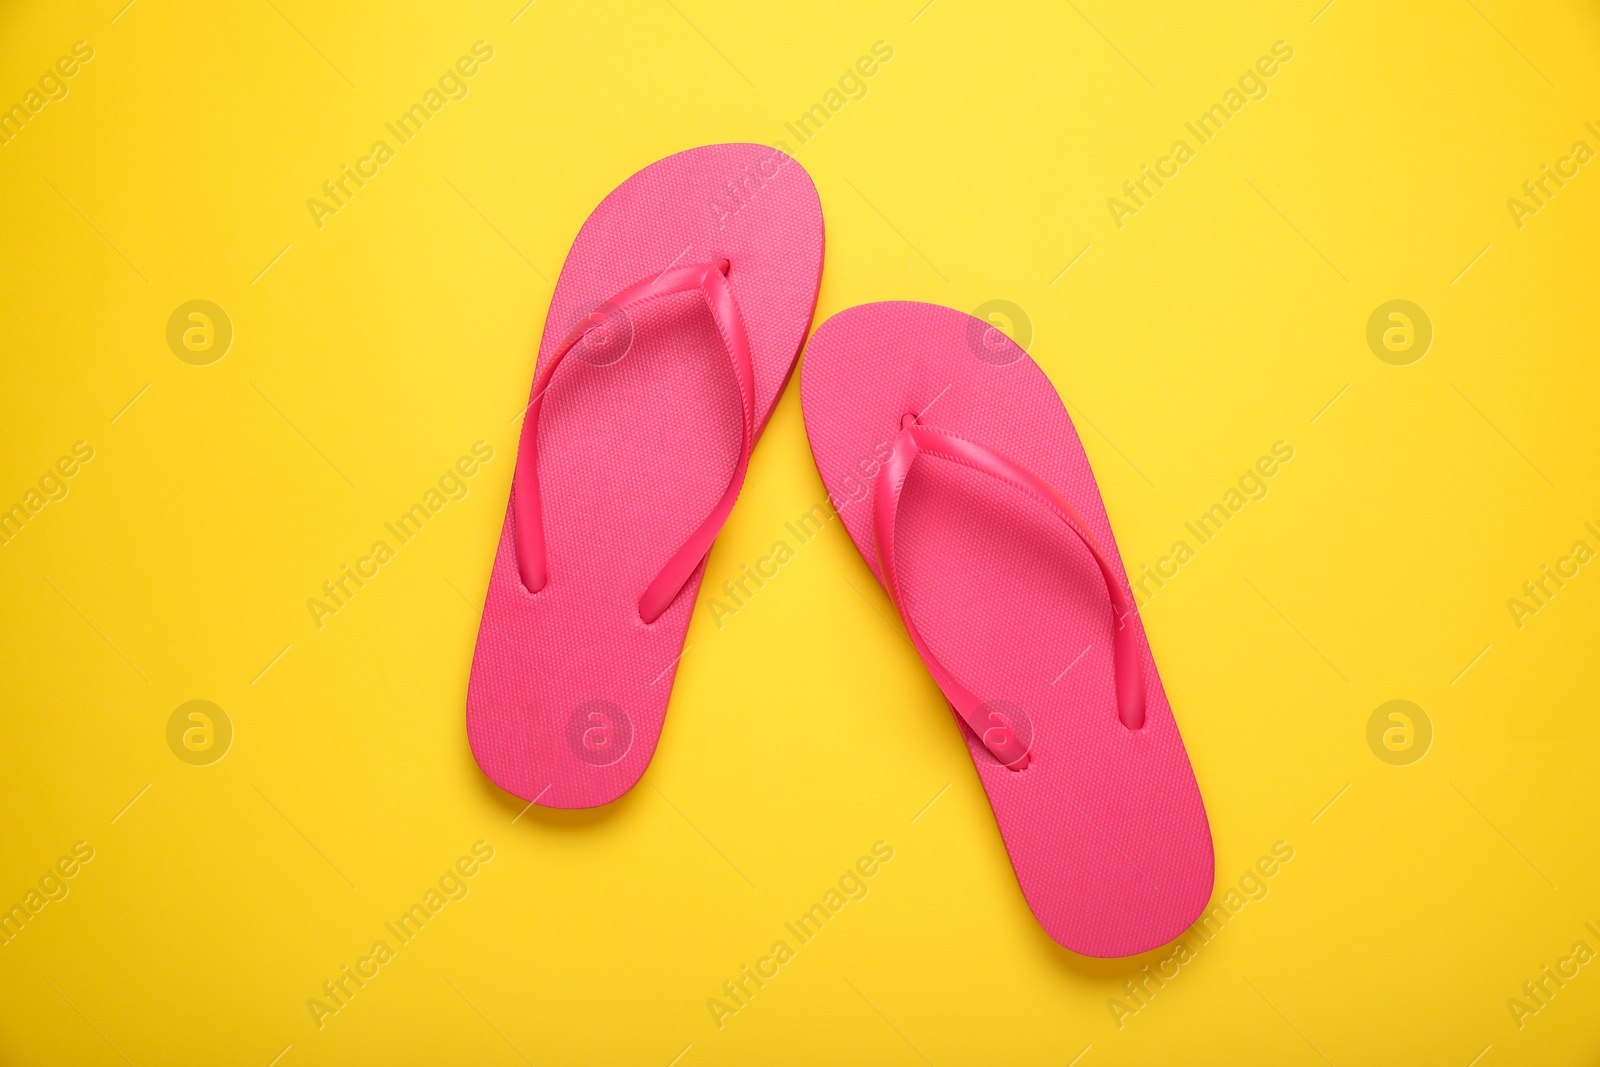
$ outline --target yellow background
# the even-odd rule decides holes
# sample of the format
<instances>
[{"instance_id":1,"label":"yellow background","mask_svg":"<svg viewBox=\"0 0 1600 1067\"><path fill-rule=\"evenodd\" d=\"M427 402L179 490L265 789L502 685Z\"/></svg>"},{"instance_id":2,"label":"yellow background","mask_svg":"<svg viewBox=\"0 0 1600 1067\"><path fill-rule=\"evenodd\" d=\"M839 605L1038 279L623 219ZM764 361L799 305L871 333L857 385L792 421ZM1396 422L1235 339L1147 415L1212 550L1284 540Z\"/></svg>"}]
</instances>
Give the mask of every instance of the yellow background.
<instances>
[{"instance_id":1,"label":"yellow background","mask_svg":"<svg viewBox=\"0 0 1600 1067\"><path fill-rule=\"evenodd\" d=\"M1185 4L748 5L652 0L606 9L559 0L453 3L448 13L286 0L9 3L0 19L0 102L17 100L80 38L96 55L0 154L1 507L19 501L79 439L96 455L0 554L5 741L0 747L0 903L9 908L79 839L96 855L0 954L0 1061L22 1064L713 1063L1368 1064L1579 1064L1600 1054L1600 966L1588 965L1519 1030L1506 1002L1600 923L1594 704L1600 569L1590 564L1519 630L1505 603L1600 523L1595 344L1600 165L1592 162L1519 230L1505 202L1600 123L1600 14L1579 0ZM1131 572L1154 561L1278 439L1296 458L1145 609L1145 620L1213 821L1220 895L1279 840L1296 855L1208 947L1119 1029L1107 1003L1145 962L1084 960L1052 944L1031 919L952 721L843 530L835 523L721 629L697 609L660 748L640 785L605 811L531 812L481 777L463 737L463 692L550 280L591 206L635 169L678 149L721 140L786 141L820 188L829 240L817 320L865 300L1013 301L1032 323L1032 353L1071 405ZM791 382L708 566L717 587L822 496ZM480 438L497 455L429 528L320 631L304 604ZM878 840L896 852L855 902L719 1031L706 1004ZM495 55L423 132L319 230L305 205L478 39ZM480 839L496 858L322 1030L305 1005ZM1295 58L1137 215L1115 226L1106 203L1281 39ZM1393 298L1424 307L1436 337L1419 363L1392 367L1367 348L1367 317ZM192 367L167 348L167 318L193 298L225 308L236 337L220 362ZM1391 698L1422 706L1435 734L1421 762L1391 767L1367 748L1367 718ZM167 747L167 718L192 698L219 704L235 728L225 759L192 767ZM880 39L895 57L804 147L785 129Z\"/></svg>"}]
</instances>

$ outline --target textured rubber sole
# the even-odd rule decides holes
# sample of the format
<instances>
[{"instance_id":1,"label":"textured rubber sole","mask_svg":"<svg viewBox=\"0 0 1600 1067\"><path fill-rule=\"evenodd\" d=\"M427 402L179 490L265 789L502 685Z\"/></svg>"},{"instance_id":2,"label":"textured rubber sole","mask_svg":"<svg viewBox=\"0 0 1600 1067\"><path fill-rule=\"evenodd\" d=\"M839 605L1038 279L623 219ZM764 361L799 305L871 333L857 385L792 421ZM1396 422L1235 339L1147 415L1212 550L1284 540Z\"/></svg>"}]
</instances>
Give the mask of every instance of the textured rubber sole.
<instances>
[{"instance_id":1,"label":"textured rubber sole","mask_svg":"<svg viewBox=\"0 0 1600 1067\"><path fill-rule=\"evenodd\" d=\"M661 617L648 626L639 618L639 595L722 495L735 469L741 431L739 393L703 294L691 292L650 300L561 364L548 387L539 429L539 467L549 578L538 594L529 594L518 575L512 510L509 503L485 602L467 694L466 729L478 766L501 788L546 807L593 807L615 800L640 778L656 749L704 563ZM609 296L675 265L728 260L728 280L749 337L758 433L789 377L815 307L824 251L823 221L817 192L802 166L780 152L755 144L726 144L693 149L653 163L621 184L591 214L574 241L552 297L538 358L546 359L584 315Z\"/></svg>"},{"instance_id":2,"label":"textured rubber sole","mask_svg":"<svg viewBox=\"0 0 1600 1067\"><path fill-rule=\"evenodd\" d=\"M1031 763L1022 771L1007 770L957 717L1025 897L1047 934L1070 950L1095 957L1127 956L1164 944L1179 935L1202 912L1213 888L1213 849L1204 805L1141 624L1135 615L1146 695L1146 720L1134 731L1119 721L1113 681L1113 616L1104 582L1090 553L1060 520L1031 498L971 469L926 458L911 467L900 502L895 556L907 607L934 655L980 699L1002 703L1031 722ZM966 314L934 305L899 302L857 306L828 319L809 340L800 376L805 425L819 470L857 547L881 583L872 520L874 478L906 415L999 451L1041 476L1075 507L1126 587L1120 555L1086 455L1060 398L1039 367L1004 335Z\"/></svg>"}]
</instances>

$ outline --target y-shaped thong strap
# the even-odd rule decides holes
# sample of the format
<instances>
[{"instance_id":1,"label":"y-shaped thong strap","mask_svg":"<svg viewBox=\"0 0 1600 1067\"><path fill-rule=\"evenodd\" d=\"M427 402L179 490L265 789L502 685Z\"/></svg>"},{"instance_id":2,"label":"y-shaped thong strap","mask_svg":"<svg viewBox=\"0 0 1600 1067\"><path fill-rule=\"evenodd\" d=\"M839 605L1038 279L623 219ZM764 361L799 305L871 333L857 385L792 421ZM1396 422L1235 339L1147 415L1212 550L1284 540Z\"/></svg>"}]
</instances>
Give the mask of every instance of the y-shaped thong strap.
<instances>
[{"instance_id":1,"label":"y-shaped thong strap","mask_svg":"<svg viewBox=\"0 0 1600 1067\"><path fill-rule=\"evenodd\" d=\"M522 583L531 594L542 590L549 578L538 471L538 426L545 396L560 364L590 331L607 328L612 317L650 299L698 289L704 296L723 343L739 389L742 417L740 446L736 467L726 491L706 519L677 550L643 592L638 603L640 618L652 624L670 605L708 551L732 509L746 474L754 437L754 382L748 340L737 305L725 277L730 267L727 260L671 268L659 276L632 284L593 310L541 364L534 381L522 433L513 486L516 558Z\"/></svg>"},{"instance_id":2,"label":"y-shaped thong strap","mask_svg":"<svg viewBox=\"0 0 1600 1067\"><path fill-rule=\"evenodd\" d=\"M916 424L909 415L876 481L873 518L877 553L885 585L915 646L941 690L964 721L1003 765L1012 770L1023 770L1031 759L1028 749L1002 714L987 709L935 656L922 637L906 606L894 553L896 513L906 480L917 457L927 455L976 470L1028 495L1059 517L1087 548L1098 565L1113 613L1115 687L1119 720L1129 729L1141 729L1145 716L1145 695L1138 636L1130 620L1134 609L1109 560L1074 508L1047 482L1017 462L999 452L947 432Z\"/></svg>"}]
</instances>

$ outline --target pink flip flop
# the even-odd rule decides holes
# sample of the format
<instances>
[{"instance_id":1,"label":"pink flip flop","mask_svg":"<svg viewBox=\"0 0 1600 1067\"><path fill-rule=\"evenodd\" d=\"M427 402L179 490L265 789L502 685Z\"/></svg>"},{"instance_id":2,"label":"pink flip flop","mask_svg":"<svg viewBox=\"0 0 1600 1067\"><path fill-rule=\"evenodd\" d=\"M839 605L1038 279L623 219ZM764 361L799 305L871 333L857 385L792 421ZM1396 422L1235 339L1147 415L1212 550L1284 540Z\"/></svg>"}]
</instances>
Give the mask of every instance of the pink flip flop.
<instances>
[{"instance_id":1,"label":"pink flip flop","mask_svg":"<svg viewBox=\"0 0 1600 1067\"><path fill-rule=\"evenodd\" d=\"M1073 952L1099 957L1131 956L1180 936L1205 907L1213 888L1213 850L1204 806L1128 586L1097 485L1072 423L1049 380L1024 351L988 324L944 306L892 301L854 307L827 320L808 342L800 383L805 424L818 468L853 540L899 612L912 642L955 712L1025 897L1046 933Z\"/></svg>"},{"instance_id":2,"label":"pink flip flop","mask_svg":"<svg viewBox=\"0 0 1600 1067\"><path fill-rule=\"evenodd\" d=\"M684 151L643 168L607 196L580 228L552 297L524 422L512 489L486 598L467 694L466 729L477 764L496 785L531 802L558 808L594 807L617 799L641 777L656 747L708 550L737 498L754 444L788 378L815 307L825 247L818 193L801 165L779 151L753 144L723 144Z\"/></svg>"}]
</instances>

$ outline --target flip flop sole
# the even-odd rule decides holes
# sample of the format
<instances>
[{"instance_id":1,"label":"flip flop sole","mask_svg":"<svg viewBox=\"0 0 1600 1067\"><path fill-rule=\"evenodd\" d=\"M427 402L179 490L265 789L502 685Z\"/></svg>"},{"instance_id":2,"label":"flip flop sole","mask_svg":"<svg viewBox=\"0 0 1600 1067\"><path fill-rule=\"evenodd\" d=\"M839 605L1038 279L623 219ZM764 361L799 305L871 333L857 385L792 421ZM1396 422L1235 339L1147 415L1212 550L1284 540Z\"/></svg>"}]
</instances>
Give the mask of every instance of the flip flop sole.
<instances>
[{"instance_id":1,"label":"flip flop sole","mask_svg":"<svg viewBox=\"0 0 1600 1067\"><path fill-rule=\"evenodd\" d=\"M742 410L727 351L700 292L661 296L609 321L604 336L585 341L556 369L542 404L537 461L549 581L529 594L518 573L513 506L509 503L489 584L467 693L466 728L474 757L489 779L513 794L551 808L593 807L615 800L639 779L656 749L704 562L661 616L649 625L640 619L640 594L721 498L737 466ZM676 266L722 260L749 339L757 435L790 375L815 306L824 251L823 222L816 189L800 164L765 145L725 144L694 149L659 160L623 182L598 205L577 234L555 288L538 355L542 365L586 314L615 293Z\"/></svg>"},{"instance_id":2,"label":"flip flop sole","mask_svg":"<svg viewBox=\"0 0 1600 1067\"><path fill-rule=\"evenodd\" d=\"M966 467L931 459L912 465L900 500L894 550L906 607L935 657L982 700L995 702L1031 725L1031 761L1023 771L1007 770L962 720L956 719L989 799L1023 894L1045 931L1059 944L1087 956L1123 957L1159 946L1180 935L1204 909L1213 888L1213 850L1204 804L1139 619L1133 615L1146 695L1145 724L1135 731L1120 722L1113 676L1113 617L1104 580L1087 548L1055 515L1028 496ZM966 314L934 305L895 301L854 307L830 318L810 338L800 374L804 420L817 465L856 546L882 584L873 524L874 479L907 416L1009 456L1048 482L1077 510L1126 589L1125 573L1094 477L1069 415L1043 371L1004 335Z\"/></svg>"}]
</instances>

